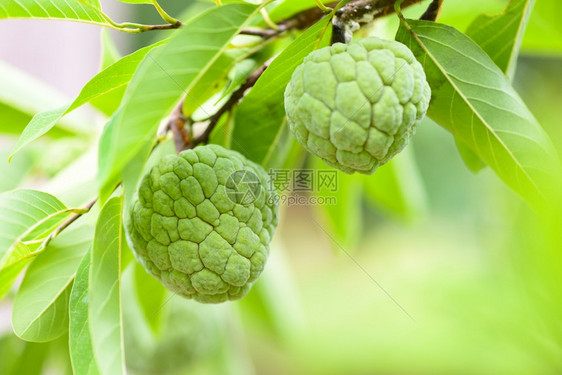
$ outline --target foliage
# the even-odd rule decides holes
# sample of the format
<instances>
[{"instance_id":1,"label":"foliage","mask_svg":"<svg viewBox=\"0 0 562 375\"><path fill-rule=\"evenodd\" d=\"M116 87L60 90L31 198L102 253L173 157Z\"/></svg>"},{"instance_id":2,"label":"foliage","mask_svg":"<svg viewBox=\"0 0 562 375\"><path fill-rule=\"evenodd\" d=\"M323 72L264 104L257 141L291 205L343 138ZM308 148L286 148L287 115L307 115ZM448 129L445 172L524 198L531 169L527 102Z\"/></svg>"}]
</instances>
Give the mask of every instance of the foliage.
<instances>
[{"instance_id":1,"label":"foliage","mask_svg":"<svg viewBox=\"0 0 562 375\"><path fill-rule=\"evenodd\" d=\"M520 77L517 68L527 72L547 54L556 63L562 55L561 3L555 0L399 1L208 1L195 7L188 1L173 18L155 1L126 1L161 16L162 25L114 21L96 0L0 0L0 19L76 21L130 33L150 32L160 39L121 57L108 32L102 31L102 67L71 101L19 69L0 62L0 144L10 146L0 152L0 305L10 307L13 333L0 337L0 373L12 374L72 371L76 374L187 373L270 373L257 358L253 365L247 356L281 359L272 352L279 351L291 359L279 371L302 373L461 373L558 373L562 367L559 322L560 242L562 170L559 158L559 103L554 101L562 75L529 82ZM306 196L322 203L334 198L337 204L318 204L313 211L281 207L281 228L309 224L337 251L350 258L353 269L314 252L316 239L309 240L310 256L301 259L281 244L294 242L290 235L274 239L268 269L246 298L226 306L195 306L193 301L169 301L174 296L138 265L147 263L138 249L129 249L126 241L127 213L139 208L135 192L154 165L180 157L165 155L211 143L227 147L226 160L250 160L261 171L311 172L315 183L320 171L336 176L337 189L311 189ZM409 146L370 176L343 174L306 152L290 133L295 119L286 117L284 94L294 72L300 73L317 53L345 47L330 42L346 37L345 30L352 30L360 45L366 36L391 39L391 48L409 48L415 69L423 69L432 92L426 117ZM398 289L425 320L398 339L375 341L372 336L389 338L385 327L371 328L371 311L376 311L394 327L405 325L396 315L396 305L406 311L361 264L377 254L383 277L405 283ZM465 254L457 249L473 251L462 236L465 231L475 236L485 232L497 248L510 250L493 269L503 279L488 290L488 276L476 261L457 275L448 268L478 254L495 265L492 253ZM368 277L394 302L388 312L373 300L353 300L357 274ZM349 73L364 85L363 70L345 65L333 73L309 65L307 77L318 78L317 97L329 96L329 75ZM405 251L411 261L425 264L432 275L418 275L419 269L397 267L388 243L412 249L419 245L427 256ZM319 118L315 105L303 103L301 91L288 96L308 117L300 126L302 130ZM486 345L475 358L463 363L466 348L449 337L465 338L468 346ZM486 334L470 330L470 324L497 329L503 340L492 341ZM458 227L448 234L439 205L447 206ZM301 198L292 179L279 191L280 197ZM489 306L499 294L506 304L495 311L480 311L475 306ZM336 351L333 340L317 340L318 331L344 337ZM424 11L431 5L444 8L438 21ZM452 306L472 308L444 312L446 302L465 299ZM366 348L375 350L387 359L374 363ZM420 222L436 224L425 234L412 223ZM302 264L286 262L287 254L306 261ZM346 91L346 104L361 105ZM261 259L251 282L259 276L265 260ZM409 363L396 352L414 353ZM256 240L267 246L271 232ZM442 318L451 326L434 330ZM410 239L411 232L430 244ZM473 175L460 168L460 157ZM297 237L314 238L296 229ZM375 245L364 245L376 234ZM226 258L217 267L228 267ZM443 293L433 296L432 287Z\"/></svg>"}]
</instances>

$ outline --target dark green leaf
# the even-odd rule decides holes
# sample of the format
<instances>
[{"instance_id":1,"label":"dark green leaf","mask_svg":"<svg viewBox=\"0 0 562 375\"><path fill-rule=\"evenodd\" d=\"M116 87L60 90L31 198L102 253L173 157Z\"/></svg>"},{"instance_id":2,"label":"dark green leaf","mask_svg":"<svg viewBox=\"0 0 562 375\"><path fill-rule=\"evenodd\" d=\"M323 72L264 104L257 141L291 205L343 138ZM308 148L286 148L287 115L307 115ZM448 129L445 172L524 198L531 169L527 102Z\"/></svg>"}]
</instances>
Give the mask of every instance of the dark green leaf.
<instances>
[{"instance_id":1,"label":"dark green leaf","mask_svg":"<svg viewBox=\"0 0 562 375\"><path fill-rule=\"evenodd\" d=\"M236 112L235 125L232 140L232 148L240 152L250 159L259 164L264 163L276 149L276 143L281 133L285 115L284 106L284 90L290 79L295 68L302 63L303 59L319 45L324 47L329 41L329 32L324 33L328 20L321 20L306 31L282 52L271 64L259 79L254 87L243 100Z\"/></svg>"}]
</instances>

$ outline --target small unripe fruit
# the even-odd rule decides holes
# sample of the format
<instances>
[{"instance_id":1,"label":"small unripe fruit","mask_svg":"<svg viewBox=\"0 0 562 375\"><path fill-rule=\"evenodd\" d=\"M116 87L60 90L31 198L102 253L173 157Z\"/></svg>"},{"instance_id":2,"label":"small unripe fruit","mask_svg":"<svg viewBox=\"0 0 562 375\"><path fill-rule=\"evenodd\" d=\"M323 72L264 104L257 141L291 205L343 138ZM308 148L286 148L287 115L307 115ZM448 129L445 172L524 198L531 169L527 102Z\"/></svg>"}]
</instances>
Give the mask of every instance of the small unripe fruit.
<instances>
[{"instance_id":1,"label":"small unripe fruit","mask_svg":"<svg viewBox=\"0 0 562 375\"><path fill-rule=\"evenodd\" d=\"M285 108L290 129L305 149L324 160L328 164L347 173L359 172L365 174L371 174L381 165L387 162L405 147L416 126L425 115L429 104L431 93L423 68L407 47L399 42L371 37L347 44L338 43L312 52L294 72L285 92Z\"/></svg>"},{"instance_id":2,"label":"small unripe fruit","mask_svg":"<svg viewBox=\"0 0 562 375\"><path fill-rule=\"evenodd\" d=\"M243 297L262 272L269 252L269 244L277 224L277 201L268 187L268 175L262 167L248 160L238 153L215 145L206 145L182 152L178 155L167 155L143 177L136 196L131 206L127 228L129 243L138 259L152 275L161 280L168 289L185 297L208 303L218 303Z\"/></svg>"}]
</instances>

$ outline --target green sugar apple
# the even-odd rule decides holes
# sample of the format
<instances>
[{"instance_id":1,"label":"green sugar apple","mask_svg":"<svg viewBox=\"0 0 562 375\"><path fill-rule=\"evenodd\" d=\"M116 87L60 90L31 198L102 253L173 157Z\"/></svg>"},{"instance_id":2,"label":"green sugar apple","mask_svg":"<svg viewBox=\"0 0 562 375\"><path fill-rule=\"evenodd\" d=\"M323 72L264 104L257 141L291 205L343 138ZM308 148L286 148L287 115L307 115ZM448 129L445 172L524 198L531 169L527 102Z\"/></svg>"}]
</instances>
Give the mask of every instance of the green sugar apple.
<instances>
[{"instance_id":1,"label":"green sugar apple","mask_svg":"<svg viewBox=\"0 0 562 375\"><path fill-rule=\"evenodd\" d=\"M431 93L423 68L406 46L398 42L371 37L347 44L338 43L312 52L294 72L285 92L285 108L290 129L305 149L324 160L328 164L347 173L359 172L365 174L371 174L381 165L387 162L405 147L416 126L425 115L429 104Z\"/></svg>"},{"instance_id":2,"label":"green sugar apple","mask_svg":"<svg viewBox=\"0 0 562 375\"><path fill-rule=\"evenodd\" d=\"M278 208L274 193L268 189L268 175L262 167L248 160L238 153L215 145L205 145L173 155L167 155L143 177L130 209L127 230L129 243L137 258L149 272L174 293L206 303L217 303L242 298L263 271L269 251L269 245L278 221L277 214Z\"/></svg>"}]
</instances>

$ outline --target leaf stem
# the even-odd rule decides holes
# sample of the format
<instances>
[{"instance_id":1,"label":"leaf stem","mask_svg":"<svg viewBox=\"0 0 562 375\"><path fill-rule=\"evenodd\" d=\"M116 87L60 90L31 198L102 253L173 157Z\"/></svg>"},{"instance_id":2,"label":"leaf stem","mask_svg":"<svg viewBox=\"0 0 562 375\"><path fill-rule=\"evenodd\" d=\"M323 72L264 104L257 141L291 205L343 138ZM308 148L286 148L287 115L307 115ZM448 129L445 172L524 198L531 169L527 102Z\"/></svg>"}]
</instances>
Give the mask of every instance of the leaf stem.
<instances>
[{"instance_id":1,"label":"leaf stem","mask_svg":"<svg viewBox=\"0 0 562 375\"><path fill-rule=\"evenodd\" d=\"M135 23L118 23L114 21L104 12L99 8L94 6L88 2L83 0L78 0L81 4L86 6L90 8L96 12L108 23L111 28L124 32L131 33L138 33L155 30L170 29L177 28L181 26L181 22L176 20L179 23L156 25L146 25Z\"/></svg>"},{"instance_id":2,"label":"leaf stem","mask_svg":"<svg viewBox=\"0 0 562 375\"><path fill-rule=\"evenodd\" d=\"M178 20L170 16L160 5L157 0L152 0L153 5L164 21L171 25L177 25L177 27L181 26L182 25L181 21Z\"/></svg>"}]
</instances>

